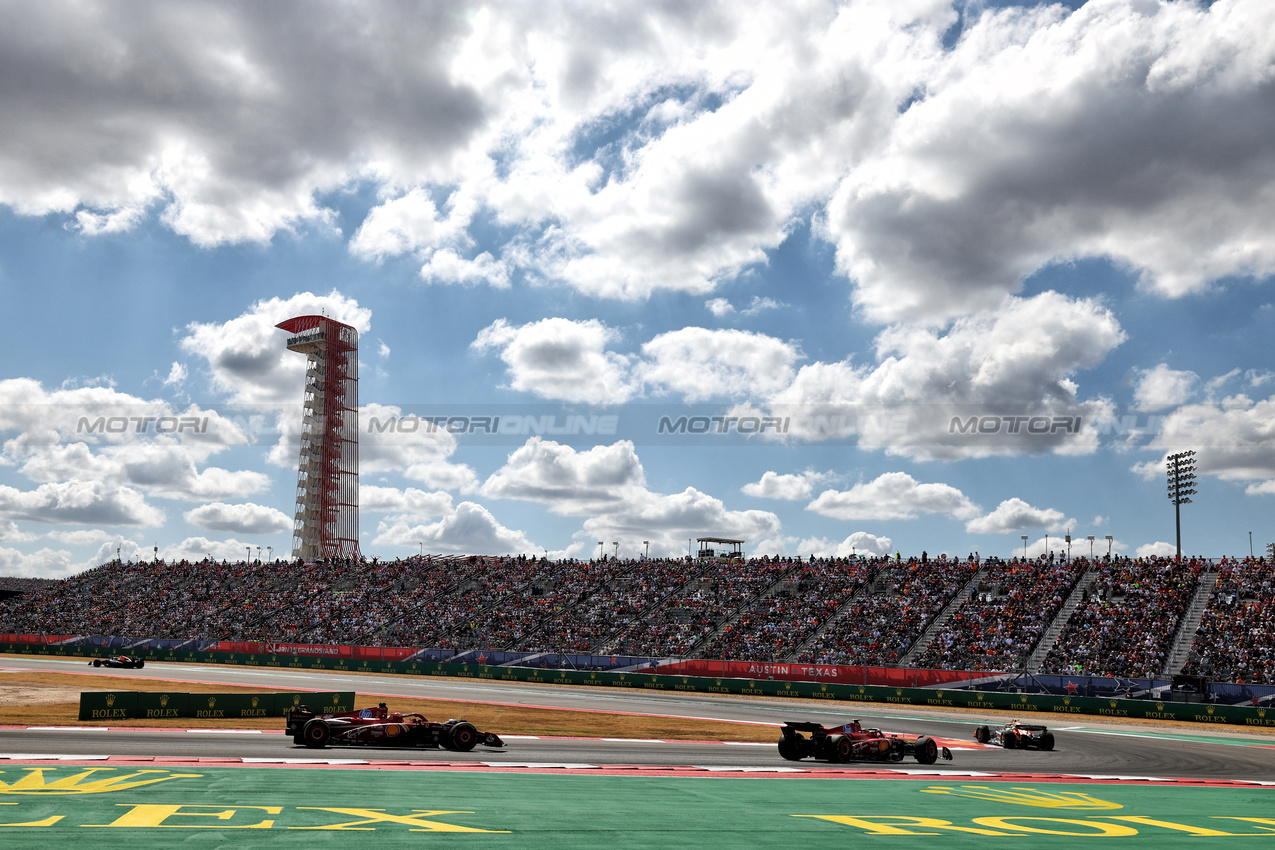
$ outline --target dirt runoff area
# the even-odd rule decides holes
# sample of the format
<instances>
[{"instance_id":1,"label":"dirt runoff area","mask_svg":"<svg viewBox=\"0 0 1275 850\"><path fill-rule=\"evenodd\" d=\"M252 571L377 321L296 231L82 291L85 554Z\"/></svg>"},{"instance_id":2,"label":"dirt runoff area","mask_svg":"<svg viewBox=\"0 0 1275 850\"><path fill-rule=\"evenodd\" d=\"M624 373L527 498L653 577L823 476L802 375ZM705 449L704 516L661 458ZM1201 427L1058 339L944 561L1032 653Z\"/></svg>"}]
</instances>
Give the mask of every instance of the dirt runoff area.
<instances>
[{"instance_id":1,"label":"dirt runoff area","mask_svg":"<svg viewBox=\"0 0 1275 850\"><path fill-rule=\"evenodd\" d=\"M464 718L482 729L498 730L499 734L738 741L773 743L778 737L777 727L743 723L732 723L560 709L544 709L453 701L393 698L358 694L355 703L360 708L384 701L391 711L419 713L432 720ZM0 672L0 726L30 726L35 725L170 728L208 728L283 729L283 718L208 720L199 719L82 721L77 718L81 691L105 691L102 675L25 672ZM114 675L108 681L117 691L208 693L255 693L262 689L212 684L168 682Z\"/></svg>"}]
</instances>

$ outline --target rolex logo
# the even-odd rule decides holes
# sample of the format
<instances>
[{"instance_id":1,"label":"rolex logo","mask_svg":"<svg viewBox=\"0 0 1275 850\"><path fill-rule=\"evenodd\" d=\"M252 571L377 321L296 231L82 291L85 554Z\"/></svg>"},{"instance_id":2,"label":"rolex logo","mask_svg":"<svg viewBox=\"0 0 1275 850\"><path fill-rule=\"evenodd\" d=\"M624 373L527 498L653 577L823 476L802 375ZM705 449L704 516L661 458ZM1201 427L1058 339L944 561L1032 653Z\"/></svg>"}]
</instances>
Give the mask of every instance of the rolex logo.
<instances>
[{"instance_id":1,"label":"rolex logo","mask_svg":"<svg viewBox=\"0 0 1275 850\"><path fill-rule=\"evenodd\" d=\"M251 699L251 704L253 708L257 708L259 704L259 697L254 695Z\"/></svg>"},{"instance_id":2,"label":"rolex logo","mask_svg":"<svg viewBox=\"0 0 1275 850\"><path fill-rule=\"evenodd\" d=\"M162 707L166 707L168 703L170 698L168 694L162 694L160 698L160 702Z\"/></svg>"},{"instance_id":3,"label":"rolex logo","mask_svg":"<svg viewBox=\"0 0 1275 850\"><path fill-rule=\"evenodd\" d=\"M113 706L116 698L114 694L107 694L105 698L106 705L109 707Z\"/></svg>"},{"instance_id":4,"label":"rolex logo","mask_svg":"<svg viewBox=\"0 0 1275 850\"><path fill-rule=\"evenodd\" d=\"M1055 809L1092 810L1120 809L1122 804L1102 800L1080 792L1063 792L1043 791L1026 787L1003 788L988 786L965 785L953 788L936 786L921 790L925 793L942 794L986 801Z\"/></svg>"},{"instance_id":5,"label":"rolex logo","mask_svg":"<svg viewBox=\"0 0 1275 850\"><path fill-rule=\"evenodd\" d=\"M1064 704L1066 705L1070 705L1071 699L1071 697L1065 697L1064 700Z\"/></svg>"},{"instance_id":6,"label":"rolex logo","mask_svg":"<svg viewBox=\"0 0 1275 850\"><path fill-rule=\"evenodd\" d=\"M1109 701L1109 706L1112 708L1116 708L1118 705L1118 701L1114 699L1110 700Z\"/></svg>"},{"instance_id":7,"label":"rolex logo","mask_svg":"<svg viewBox=\"0 0 1275 850\"><path fill-rule=\"evenodd\" d=\"M942 699L945 692L941 691L937 691L937 698Z\"/></svg>"},{"instance_id":8,"label":"rolex logo","mask_svg":"<svg viewBox=\"0 0 1275 850\"><path fill-rule=\"evenodd\" d=\"M208 708L211 709L215 706L216 701L216 697L209 697L207 701Z\"/></svg>"},{"instance_id":9,"label":"rolex logo","mask_svg":"<svg viewBox=\"0 0 1275 850\"><path fill-rule=\"evenodd\" d=\"M116 768L75 768L76 772L61 775L62 768L35 767L26 769L26 775L11 780L7 777L0 779L0 794L39 796L104 793L135 788L181 778L200 778L202 774L177 774L166 770L150 769L118 774ZM10 772L0 771L0 776Z\"/></svg>"},{"instance_id":10,"label":"rolex logo","mask_svg":"<svg viewBox=\"0 0 1275 850\"><path fill-rule=\"evenodd\" d=\"M1215 708L1211 705L1209 706L1208 706L1206 710L1209 715L1210 715L1214 714Z\"/></svg>"},{"instance_id":11,"label":"rolex logo","mask_svg":"<svg viewBox=\"0 0 1275 850\"><path fill-rule=\"evenodd\" d=\"M865 687L861 686L858 689L860 694L861 694L865 693L866 689Z\"/></svg>"},{"instance_id":12,"label":"rolex logo","mask_svg":"<svg viewBox=\"0 0 1275 850\"><path fill-rule=\"evenodd\" d=\"M1158 702L1157 701L1156 706L1157 711L1163 711L1165 706L1163 702Z\"/></svg>"},{"instance_id":13,"label":"rolex logo","mask_svg":"<svg viewBox=\"0 0 1275 850\"><path fill-rule=\"evenodd\" d=\"M827 688L827 684L821 684L820 687L821 692L826 692Z\"/></svg>"},{"instance_id":14,"label":"rolex logo","mask_svg":"<svg viewBox=\"0 0 1275 850\"><path fill-rule=\"evenodd\" d=\"M900 688L896 688L896 696L902 696L903 692L904 691Z\"/></svg>"},{"instance_id":15,"label":"rolex logo","mask_svg":"<svg viewBox=\"0 0 1275 850\"><path fill-rule=\"evenodd\" d=\"M1259 708L1257 711L1258 716L1262 718L1266 716L1266 708Z\"/></svg>"}]
</instances>

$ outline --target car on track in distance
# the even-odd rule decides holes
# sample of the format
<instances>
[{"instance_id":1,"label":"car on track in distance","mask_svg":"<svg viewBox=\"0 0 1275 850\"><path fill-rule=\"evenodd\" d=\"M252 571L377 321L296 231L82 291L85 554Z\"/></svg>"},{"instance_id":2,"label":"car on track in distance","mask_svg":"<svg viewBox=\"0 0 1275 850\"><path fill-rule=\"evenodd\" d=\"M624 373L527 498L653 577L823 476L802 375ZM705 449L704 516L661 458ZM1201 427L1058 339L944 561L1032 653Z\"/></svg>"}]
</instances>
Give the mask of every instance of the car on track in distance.
<instances>
[{"instance_id":1,"label":"car on track in distance","mask_svg":"<svg viewBox=\"0 0 1275 850\"><path fill-rule=\"evenodd\" d=\"M1007 749L1035 749L1043 751L1053 751L1055 743L1054 736L1045 725L1026 724L1013 720L1000 726L992 727L981 725L975 729L974 738L978 743L997 745Z\"/></svg>"},{"instance_id":2,"label":"car on track in distance","mask_svg":"<svg viewBox=\"0 0 1275 850\"><path fill-rule=\"evenodd\" d=\"M438 748L467 753L478 745L493 748L504 748L504 743L496 733L479 731L474 725L463 719L450 719L444 722L431 721L417 713L390 712L383 702L375 708L358 709L345 713L318 715L303 705L290 709L286 721L286 730L295 743L312 748L331 746L356 746L406 748Z\"/></svg>"},{"instance_id":3,"label":"car on track in distance","mask_svg":"<svg viewBox=\"0 0 1275 850\"><path fill-rule=\"evenodd\" d=\"M785 722L778 745L779 753L784 759L795 761L808 757L833 762L847 762L859 760L887 762L898 762L909 756L926 765L935 763L940 756L945 760L952 760L952 755L948 747L939 747L935 740L924 735L913 739L885 733L877 728L864 728L858 719L841 726L827 727L815 722Z\"/></svg>"},{"instance_id":4,"label":"car on track in distance","mask_svg":"<svg viewBox=\"0 0 1275 850\"><path fill-rule=\"evenodd\" d=\"M105 658L96 658L87 663L94 667L101 667L131 669L140 669L144 667L144 660L139 658L134 658L124 655L118 655Z\"/></svg>"}]
</instances>

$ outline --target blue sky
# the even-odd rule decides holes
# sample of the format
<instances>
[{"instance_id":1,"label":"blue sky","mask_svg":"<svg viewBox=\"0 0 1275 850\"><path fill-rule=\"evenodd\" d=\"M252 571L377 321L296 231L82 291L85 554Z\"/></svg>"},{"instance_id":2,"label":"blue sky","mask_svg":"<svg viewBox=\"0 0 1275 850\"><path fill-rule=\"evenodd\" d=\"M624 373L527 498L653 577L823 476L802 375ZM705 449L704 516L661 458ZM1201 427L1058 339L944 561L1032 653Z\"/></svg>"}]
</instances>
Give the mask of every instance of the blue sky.
<instances>
[{"instance_id":1,"label":"blue sky","mask_svg":"<svg viewBox=\"0 0 1275 850\"><path fill-rule=\"evenodd\" d=\"M362 551L370 558L425 552L595 554L679 555L694 536L743 537L749 554L964 553L1038 553L1071 533L1074 553L1097 552L1172 553L1175 530L1162 467L1169 452L1197 451L1200 493L1183 511L1184 550L1216 557L1275 542L1275 377L1270 350L1275 234L1275 6L1261 0L1203 3L1112 0L1056 5L914 1L737 3L0 4L0 291L7 319L0 376L0 575L62 577L115 557L223 557L290 552L303 364L275 323L321 311L360 330ZM130 416L198 419L201 431L105 433L83 424ZM503 434L406 430L421 417L502 417ZM537 433L573 417L613 423L595 433ZM659 422L733 422L728 433L673 433ZM762 422L784 423L784 433L740 434Z\"/></svg>"}]
</instances>

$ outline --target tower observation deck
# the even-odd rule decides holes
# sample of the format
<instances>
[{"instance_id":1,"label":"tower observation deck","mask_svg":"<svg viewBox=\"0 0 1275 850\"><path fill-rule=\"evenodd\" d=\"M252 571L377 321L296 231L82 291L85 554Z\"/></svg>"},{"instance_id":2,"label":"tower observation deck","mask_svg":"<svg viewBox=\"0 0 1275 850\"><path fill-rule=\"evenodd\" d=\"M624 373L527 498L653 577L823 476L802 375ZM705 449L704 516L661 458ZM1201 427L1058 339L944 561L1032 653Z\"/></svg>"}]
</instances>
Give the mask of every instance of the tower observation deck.
<instances>
[{"instance_id":1,"label":"tower observation deck","mask_svg":"<svg viewBox=\"0 0 1275 850\"><path fill-rule=\"evenodd\" d=\"M286 346L307 356L292 556L306 561L359 556L358 330L324 316L310 315L293 318L276 325L291 334Z\"/></svg>"}]
</instances>

